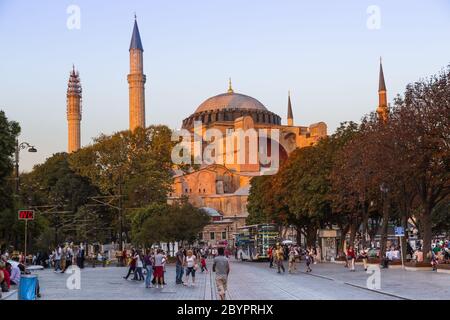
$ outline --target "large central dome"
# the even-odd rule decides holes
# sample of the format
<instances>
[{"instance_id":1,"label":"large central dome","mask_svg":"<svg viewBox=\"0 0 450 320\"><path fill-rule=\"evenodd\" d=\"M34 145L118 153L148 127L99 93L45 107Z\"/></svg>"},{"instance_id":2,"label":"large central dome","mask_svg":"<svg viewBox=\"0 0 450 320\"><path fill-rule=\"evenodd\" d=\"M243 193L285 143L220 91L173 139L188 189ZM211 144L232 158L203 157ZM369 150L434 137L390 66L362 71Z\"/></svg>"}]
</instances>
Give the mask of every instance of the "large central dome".
<instances>
[{"instance_id":1,"label":"large central dome","mask_svg":"<svg viewBox=\"0 0 450 320\"><path fill-rule=\"evenodd\" d=\"M247 109L252 110L267 111L267 108L259 101L249 96L242 94L231 92L227 92L229 93L220 94L210 98L205 101L196 109L195 113L198 113L208 111L230 109L230 108L237 109Z\"/></svg>"},{"instance_id":2,"label":"large central dome","mask_svg":"<svg viewBox=\"0 0 450 320\"><path fill-rule=\"evenodd\" d=\"M239 118L246 116L252 117L254 123L262 124L281 125L281 118L277 115L270 111L260 102L254 98L243 94L235 93L231 86L231 78L230 80L228 92L214 96L208 99L201 104L192 115L183 120L183 125L181 126L185 129L192 129L194 126L194 122L199 121L206 125L211 125L217 122L223 125L229 124Z\"/></svg>"}]
</instances>

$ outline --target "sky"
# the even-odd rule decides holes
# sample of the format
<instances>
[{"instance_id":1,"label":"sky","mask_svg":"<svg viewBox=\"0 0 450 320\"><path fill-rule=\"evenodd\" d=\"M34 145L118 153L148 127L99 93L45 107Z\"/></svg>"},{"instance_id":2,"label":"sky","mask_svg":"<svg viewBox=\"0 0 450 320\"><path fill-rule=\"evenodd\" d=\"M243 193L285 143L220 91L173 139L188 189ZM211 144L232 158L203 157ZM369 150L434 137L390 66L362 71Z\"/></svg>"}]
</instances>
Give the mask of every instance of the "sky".
<instances>
[{"instance_id":1,"label":"sky","mask_svg":"<svg viewBox=\"0 0 450 320\"><path fill-rule=\"evenodd\" d=\"M144 71L147 76L146 91L146 124L165 124L174 130L208 97L226 92L230 76L235 91L255 97L286 122L288 89L291 93L295 125L307 125L321 121L327 123L330 135L342 121L359 121L363 115L375 111L377 103L379 57L383 56L383 65L389 101L402 92L407 84L436 73L450 63L450 0L421 1L417 0L320 0L316 1L286 0L160 0L124 1L44 0L38 1L0 0L0 109L5 111L8 118L19 122L22 128L20 139L36 146L38 153L21 153L21 171L27 171L53 154L67 150L66 92L72 63L79 69L83 91L82 145L87 145L101 133L109 134L128 128L128 92L129 48L135 13L137 17L144 50ZM79 8L79 20L70 9L73 5Z\"/></svg>"}]
</instances>

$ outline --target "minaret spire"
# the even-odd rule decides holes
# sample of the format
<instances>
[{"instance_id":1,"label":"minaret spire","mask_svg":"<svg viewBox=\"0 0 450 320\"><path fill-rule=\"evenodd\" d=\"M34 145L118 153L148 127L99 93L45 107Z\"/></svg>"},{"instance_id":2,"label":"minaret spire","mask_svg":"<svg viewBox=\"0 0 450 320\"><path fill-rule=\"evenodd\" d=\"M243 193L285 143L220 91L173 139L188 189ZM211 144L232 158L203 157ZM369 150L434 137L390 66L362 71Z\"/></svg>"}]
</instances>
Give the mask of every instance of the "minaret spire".
<instances>
[{"instance_id":1,"label":"minaret spire","mask_svg":"<svg viewBox=\"0 0 450 320\"><path fill-rule=\"evenodd\" d=\"M68 153L72 153L80 149L81 141L81 134L80 125L82 117L82 106L81 102L82 98L82 91L79 73L75 69L74 64L69 79L67 93L67 109L68 131Z\"/></svg>"},{"instance_id":2,"label":"minaret spire","mask_svg":"<svg viewBox=\"0 0 450 320\"><path fill-rule=\"evenodd\" d=\"M234 93L233 88L232 90L232 85L231 76L229 79L229 87L227 92L230 94Z\"/></svg>"},{"instance_id":3,"label":"minaret spire","mask_svg":"<svg viewBox=\"0 0 450 320\"><path fill-rule=\"evenodd\" d=\"M388 111L387 97L387 93L384 75L382 63L382 58L380 57L379 78L379 86L378 90L379 100L379 104L377 109L377 113L380 120L387 121L389 110Z\"/></svg>"},{"instance_id":4,"label":"minaret spire","mask_svg":"<svg viewBox=\"0 0 450 320\"><path fill-rule=\"evenodd\" d=\"M291 100L290 95L290 91L288 91L288 105L287 118L288 126L292 126L294 125L293 116Z\"/></svg>"},{"instance_id":5,"label":"minaret spire","mask_svg":"<svg viewBox=\"0 0 450 320\"><path fill-rule=\"evenodd\" d=\"M135 18L132 36L129 49L130 55L130 73L127 78L129 85L129 129L132 131L138 127L145 128L145 89L146 77L143 71L143 48L137 21L136 13Z\"/></svg>"}]
</instances>

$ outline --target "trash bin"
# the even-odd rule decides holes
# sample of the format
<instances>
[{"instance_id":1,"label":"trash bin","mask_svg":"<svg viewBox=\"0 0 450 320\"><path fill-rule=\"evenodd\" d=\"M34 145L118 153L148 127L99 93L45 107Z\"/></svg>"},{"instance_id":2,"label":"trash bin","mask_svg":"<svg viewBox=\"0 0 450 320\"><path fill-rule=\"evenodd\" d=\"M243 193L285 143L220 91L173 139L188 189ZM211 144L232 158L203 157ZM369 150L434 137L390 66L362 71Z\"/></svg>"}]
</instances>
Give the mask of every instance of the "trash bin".
<instances>
[{"instance_id":1,"label":"trash bin","mask_svg":"<svg viewBox=\"0 0 450 320\"><path fill-rule=\"evenodd\" d=\"M36 300L36 292L38 276L36 275L22 275L20 281L18 293L18 299L21 300Z\"/></svg>"}]
</instances>

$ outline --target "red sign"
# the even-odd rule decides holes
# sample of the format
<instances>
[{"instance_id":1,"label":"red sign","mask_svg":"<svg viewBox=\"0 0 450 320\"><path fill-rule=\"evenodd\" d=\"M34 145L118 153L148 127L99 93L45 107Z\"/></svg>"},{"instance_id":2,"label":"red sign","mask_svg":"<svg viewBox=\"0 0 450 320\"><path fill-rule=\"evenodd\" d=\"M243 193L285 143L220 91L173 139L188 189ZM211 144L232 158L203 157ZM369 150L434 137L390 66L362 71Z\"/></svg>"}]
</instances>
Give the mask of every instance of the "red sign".
<instances>
[{"instance_id":1,"label":"red sign","mask_svg":"<svg viewBox=\"0 0 450 320\"><path fill-rule=\"evenodd\" d=\"M18 212L18 216L19 220L34 220L34 211L32 210L21 210Z\"/></svg>"}]
</instances>

